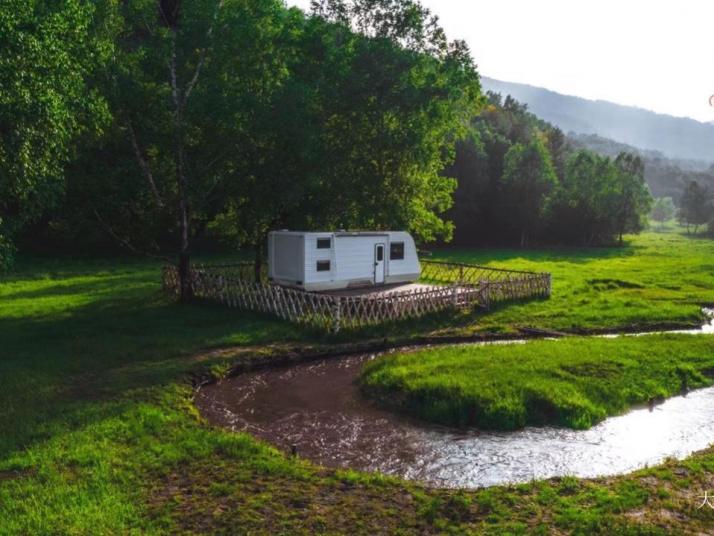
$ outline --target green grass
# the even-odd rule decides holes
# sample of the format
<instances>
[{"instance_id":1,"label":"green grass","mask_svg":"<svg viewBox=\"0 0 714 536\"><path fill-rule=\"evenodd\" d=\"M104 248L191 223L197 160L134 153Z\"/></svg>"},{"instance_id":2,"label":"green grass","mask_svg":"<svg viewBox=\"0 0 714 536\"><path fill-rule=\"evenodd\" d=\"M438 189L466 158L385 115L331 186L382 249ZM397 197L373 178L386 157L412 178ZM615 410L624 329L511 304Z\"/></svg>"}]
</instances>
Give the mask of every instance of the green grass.
<instances>
[{"instance_id":1,"label":"green grass","mask_svg":"<svg viewBox=\"0 0 714 536\"><path fill-rule=\"evenodd\" d=\"M616 479L587 481L563 480L469 492L426 489L411 483L357 473L325 470L286 456L246 435L213 429L200 420L191 402L190 371L224 370L236 359L270 359L272 355L311 345L323 346L368 336L408 337L432 330L448 330L452 320L442 317L331 339L268 318L239 313L203 303L180 307L160 292L158 264L141 261L44 260L26 258L0 286L0 534L255 533L292 534L333 533L547 533L553 526L563 533L644 534L708 530L714 520L713 511L695 510L696 498L704 488L714 491L714 452L709 451L682 462ZM633 240L627 249L580 252L580 262L567 262L568 252L506 252L472 255L474 260L548 269L577 286L611 263L637 265L636 255L650 260L657 251L667 256L669 268L648 262L640 263L642 281L681 276L680 290L668 294L677 307L666 309L667 296L655 299L643 322L697 322L697 304L711 302L711 270L705 270L712 243L678 236L650 234ZM559 295L552 300L503 307L490 316L464 315L455 330L469 331L488 322L492 329L512 329L513 323L546 326L556 324ZM572 317L585 328L617 325L617 317L587 318L575 310ZM589 297L611 296L615 302L631 291L614 288ZM556 284L556 292L570 292L569 286Z\"/></svg>"},{"instance_id":2,"label":"green grass","mask_svg":"<svg viewBox=\"0 0 714 536\"><path fill-rule=\"evenodd\" d=\"M714 304L714 240L687 236L681 230L649 233L630 238L625 247L578 249L509 250L452 250L435 252L434 258L483 264L498 267L551 272L553 279L552 297L547 300L538 300L517 304L506 304L481 317L463 319L458 327L449 330L462 332L499 330L510 331L515 326L528 326L569 331L616 329L641 329L659 325L678 326L693 325L701 321L701 305Z\"/></svg>"},{"instance_id":3,"label":"green grass","mask_svg":"<svg viewBox=\"0 0 714 536\"><path fill-rule=\"evenodd\" d=\"M650 335L641 337L603 338L575 338L535 341L525 344L443 347L381 357L365 366L360 382L364 391L387 405L398 408L428 420L446 424L473 425L483 428L513 429L531 425L553 424L577 428L587 428L608 416L621 413L633 405L672 396L686 389L708 386L714 373L714 336L698 335Z\"/></svg>"}]
</instances>

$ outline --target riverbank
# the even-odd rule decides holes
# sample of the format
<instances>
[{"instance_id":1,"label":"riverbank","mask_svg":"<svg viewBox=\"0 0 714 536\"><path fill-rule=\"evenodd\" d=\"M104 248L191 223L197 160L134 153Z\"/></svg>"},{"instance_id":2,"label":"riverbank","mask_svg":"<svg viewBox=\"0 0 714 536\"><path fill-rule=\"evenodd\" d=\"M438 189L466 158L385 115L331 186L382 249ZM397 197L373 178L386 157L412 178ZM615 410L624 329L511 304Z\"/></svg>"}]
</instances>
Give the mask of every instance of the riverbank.
<instances>
[{"instance_id":1,"label":"riverbank","mask_svg":"<svg viewBox=\"0 0 714 536\"><path fill-rule=\"evenodd\" d=\"M0 402L0 533L141 533L237 530L296 534L320 532L383 533L461 533L548 532L553 525L563 532L640 533L707 531L713 510L696 510L697 496L714 488L714 453L708 450L685 461L618 478L591 480L565 479L470 492L436 490L401 481L359 473L321 469L302 460L289 458L249 436L211 428L196 415L188 372L224 374L238 359L270 361L271 356L322 350L359 339L378 341L486 332L513 335L522 327L553 329L557 323L573 329L627 329L619 320L649 328L663 323L689 326L701 324L700 304L714 303L712 264L714 244L688 237L651 234L632 239L628 248L585 252L482 252L474 259L517 267L518 263L545 266L562 285L552 299L510 306L484 315L429 319L377 331L327 338L269 318L241 314L208 304L176 305L160 292L158 263L127 261L21 259L18 271L0 280L0 375L3 379ZM651 285L650 289L618 287L572 294L578 289L593 287L587 280L605 278L608 263L621 280ZM573 296L571 323L567 321L567 303Z\"/></svg>"},{"instance_id":2,"label":"riverbank","mask_svg":"<svg viewBox=\"0 0 714 536\"><path fill-rule=\"evenodd\" d=\"M624 474L644 467L656 465L671 457L681 459L714 443L714 387L698 389L666 399L649 409L645 406L605 420L585 431L551 426L529 427L507 432L428 423L379 406L362 396L357 381L365 364L391 356L377 357L372 354L358 354L261 369L197 388L194 403L201 415L212 424L231 430L248 432L287 453L297 452L299 456L322 466L380 473L427 484L431 487L469 489L528 482L538 479L575 476L582 478ZM501 372L511 364L505 360L489 372Z\"/></svg>"}]
</instances>

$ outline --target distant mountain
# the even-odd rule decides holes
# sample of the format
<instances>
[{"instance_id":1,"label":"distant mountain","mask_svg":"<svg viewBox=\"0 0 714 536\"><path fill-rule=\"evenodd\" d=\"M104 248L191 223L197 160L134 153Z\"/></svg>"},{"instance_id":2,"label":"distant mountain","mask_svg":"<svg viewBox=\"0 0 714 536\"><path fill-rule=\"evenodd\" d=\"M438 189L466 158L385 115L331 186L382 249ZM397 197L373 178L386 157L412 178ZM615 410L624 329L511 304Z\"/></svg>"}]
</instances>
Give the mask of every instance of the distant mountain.
<instances>
[{"instance_id":1,"label":"distant mountain","mask_svg":"<svg viewBox=\"0 0 714 536\"><path fill-rule=\"evenodd\" d=\"M566 133L593 134L645 150L658 151L671 158L714 162L714 124L701 122L691 119L660 114L640 108L620 105L604 101L596 101L560 94L546 89L528 85L501 81L482 76L482 85L485 90L511 96L527 105L535 115L557 126Z\"/></svg>"}]
</instances>

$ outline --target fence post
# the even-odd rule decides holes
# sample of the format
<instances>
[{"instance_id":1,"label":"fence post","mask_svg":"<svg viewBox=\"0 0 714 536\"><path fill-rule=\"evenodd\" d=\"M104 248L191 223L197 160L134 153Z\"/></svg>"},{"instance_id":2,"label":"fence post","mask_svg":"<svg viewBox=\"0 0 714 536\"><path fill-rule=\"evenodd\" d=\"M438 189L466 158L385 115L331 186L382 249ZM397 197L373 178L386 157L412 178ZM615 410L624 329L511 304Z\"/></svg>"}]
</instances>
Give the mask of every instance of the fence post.
<instances>
[{"instance_id":1,"label":"fence post","mask_svg":"<svg viewBox=\"0 0 714 536\"><path fill-rule=\"evenodd\" d=\"M333 312L333 322L332 331L335 333L339 332L341 327L341 297L337 295L334 299Z\"/></svg>"},{"instance_id":2,"label":"fence post","mask_svg":"<svg viewBox=\"0 0 714 536\"><path fill-rule=\"evenodd\" d=\"M546 297L550 298L551 297L552 287L551 288L552 282L552 274L547 272L546 276L547 288L546 293Z\"/></svg>"},{"instance_id":3,"label":"fence post","mask_svg":"<svg viewBox=\"0 0 714 536\"><path fill-rule=\"evenodd\" d=\"M482 279L479 280L480 300L480 304L484 307L485 311L490 309L490 282Z\"/></svg>"}]
</instances>

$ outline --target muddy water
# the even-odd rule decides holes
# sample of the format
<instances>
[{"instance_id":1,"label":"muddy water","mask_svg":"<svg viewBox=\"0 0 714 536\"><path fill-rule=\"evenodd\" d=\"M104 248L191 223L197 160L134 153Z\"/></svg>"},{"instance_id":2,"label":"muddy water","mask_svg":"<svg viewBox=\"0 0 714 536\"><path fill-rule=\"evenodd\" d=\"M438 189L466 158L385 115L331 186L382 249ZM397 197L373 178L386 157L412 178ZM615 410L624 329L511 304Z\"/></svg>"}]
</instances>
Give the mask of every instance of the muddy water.
<instances>
[{"instance_id":1,"label":"muddy water","mask_svg":"<svg viewBox=\"0 0 714 536\"><path fill-rule=\"evenodd\" d=\"M681 458L714 443L714 388L703 389L669 400L653 409L636 409L624 415L608 419L585 432L550 427L528 428L513 432L466 431L425 424L378 408L361 396L355 382L363 364L375 356L361 355L326 360L245 374L218 384L204 387L196 394L196 402L203 415L215 424L249 432L289 452L294 445L300 455L327 466L382 472L439 486L471 488L556 476L572 475L582 477L618 474L661 462L668 457ZM714 331L711 325L697 333Z\"/></svg>"}]
</instances>

